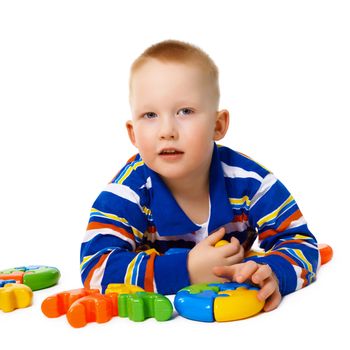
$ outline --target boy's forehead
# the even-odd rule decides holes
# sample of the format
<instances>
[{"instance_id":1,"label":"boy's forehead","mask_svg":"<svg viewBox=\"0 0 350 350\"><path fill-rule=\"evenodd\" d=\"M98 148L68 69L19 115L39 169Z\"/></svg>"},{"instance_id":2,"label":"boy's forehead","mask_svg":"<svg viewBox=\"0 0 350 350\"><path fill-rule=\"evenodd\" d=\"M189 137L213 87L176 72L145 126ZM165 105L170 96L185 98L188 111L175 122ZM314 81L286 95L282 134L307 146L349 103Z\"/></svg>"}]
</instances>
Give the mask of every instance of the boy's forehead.
<instances>
[{"instance_id":1,"label":"boy's forehead","mask_svg":"<svg viewBox=\"0 0 350 350\"><path fill-rule=\"evenodd\" d=\"M156 97L161 95L165 98L168 93L175 98L180 99L197 99L208 89L204 88L209 84L208 79L202 71L193 64L189 64L172 62L168 62L164 63L154 59L152 59L141 66L132 75L131 80L130 93L134 100L141 102L143 98L148 99L153 96Z\"/></svg>"}]
</instances>

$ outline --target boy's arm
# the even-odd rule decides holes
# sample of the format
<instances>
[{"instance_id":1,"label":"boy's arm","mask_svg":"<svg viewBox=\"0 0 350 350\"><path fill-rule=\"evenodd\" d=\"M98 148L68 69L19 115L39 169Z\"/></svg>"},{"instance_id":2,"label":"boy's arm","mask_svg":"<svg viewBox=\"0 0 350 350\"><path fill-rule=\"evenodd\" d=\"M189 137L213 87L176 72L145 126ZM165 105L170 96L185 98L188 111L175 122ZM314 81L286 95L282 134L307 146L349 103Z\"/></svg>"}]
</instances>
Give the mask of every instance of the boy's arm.
<instances>
[{"instance_id":1,"label":"boy's arm","mask_svg":"<svg viewBox=\"0 0 350 350\"><path fill-rule=\"evenodd\" d=\"M245 261L253 260L259 264L267 264L271 267L279 282L280 294L285 295L297 290L313 282L316 278L316 273L319 266L319 253L316 240L308 228L305 220L294 199L280 181L275 178L273 174L268 174L264 179L260 187L253 197L251 203L249 211L249 221L252 226L256 228L261 248L265 249L265 256L260 257L256 256L246 258Z\"/></svg>"},{"instance_id":2,"label":"boy's arm","mask_svg":"<svg viewBox=\"0 0 350 350\"><path fill-rule=\"evenodd\" d=\"M95 202L92 209L86 234L82 244L80 257L81 263L81 275L83 283L86 288L97 288L104 291L110 283L126 283L138 285L148 291L156 291L163 294L170 294L189 284L189 278L187 268L187 252L171 255L160 256L153 250L136 252L139 245L147 228L146 208L141 207L139 195L126 186L112 182L100 195Z\"/></svg>"}]
</instances>

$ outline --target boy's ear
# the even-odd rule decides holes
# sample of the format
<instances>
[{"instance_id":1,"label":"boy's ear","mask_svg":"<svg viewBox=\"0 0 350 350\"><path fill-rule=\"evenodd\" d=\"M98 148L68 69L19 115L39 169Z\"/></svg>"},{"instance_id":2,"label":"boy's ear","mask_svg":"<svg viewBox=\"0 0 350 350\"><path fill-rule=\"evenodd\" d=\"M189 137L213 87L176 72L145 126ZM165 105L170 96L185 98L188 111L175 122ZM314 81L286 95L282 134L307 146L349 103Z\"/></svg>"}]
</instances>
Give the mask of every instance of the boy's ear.
<instances>
[{"instance_id":1,"label":"boy's ear","mask_svg":"<svg viewBox=\"0 0 350 350\"><path fill-rule=\"evenodd\" d=\"M136 144L136 140L134 131L133 124L131 120L129 120L126 122L126 126L129 138L132 144L136 147L137 147Z\"/></svg>"},{"instance_id":2,"label":"boy's ear","mask_svg":"<svg viewBox=\"0 0 350 350\"><path fill-rule=\"evenodd\" d=\"M226 135L229 125L229 112L226 110L222 110L217 112L216 123L215 122L214 138L213 136L214 141L216 141L220 140Z\"/></svg>"}]
</instances>

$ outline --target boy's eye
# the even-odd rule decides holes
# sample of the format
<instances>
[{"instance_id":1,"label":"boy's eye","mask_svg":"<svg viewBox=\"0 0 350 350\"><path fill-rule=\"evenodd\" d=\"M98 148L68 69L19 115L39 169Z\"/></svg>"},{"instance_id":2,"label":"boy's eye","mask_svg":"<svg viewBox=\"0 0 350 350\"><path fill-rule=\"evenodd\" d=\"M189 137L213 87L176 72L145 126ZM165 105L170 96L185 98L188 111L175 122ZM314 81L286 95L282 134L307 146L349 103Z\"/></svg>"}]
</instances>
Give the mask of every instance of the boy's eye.
<instances>
[{"instance_id":1,"label":"boy's eye","mask_svg":"<svg viewBox=\"0 0 350 350\"><path fill-rule=\"evenodd\" d=\"M143 117L147 119L152 119L156 117L157 115L156 113L152 112L148 112L144 114Z\"/></svg>"},{"instance_id":2,"label":"boy's eye","mask_svg":"<svg viewBox=\"0 0 350 350\"><path fill-rule=\"evenodd\" d=\"M183 115L185 116L193 113L193 111L189 108L183 108L181 109L180 109L178 113L179 115Z\"/></svg>"}]
</instances>

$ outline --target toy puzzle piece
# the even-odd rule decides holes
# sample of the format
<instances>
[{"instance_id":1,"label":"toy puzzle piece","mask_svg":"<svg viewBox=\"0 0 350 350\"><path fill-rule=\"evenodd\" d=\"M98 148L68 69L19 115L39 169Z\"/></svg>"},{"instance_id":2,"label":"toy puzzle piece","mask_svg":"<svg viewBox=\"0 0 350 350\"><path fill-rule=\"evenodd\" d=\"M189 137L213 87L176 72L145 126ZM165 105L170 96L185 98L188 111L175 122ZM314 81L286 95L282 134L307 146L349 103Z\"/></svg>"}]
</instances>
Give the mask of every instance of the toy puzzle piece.
<instances>
[{"instance_id":1,"label":"toy puzzle piece","mask_svg":"<svg viewBox=\"0 0 350 350\"><path fill-rule=\"evenodd\" d=\"M127 284L117 283L111 283L110 285L109 283L105 291L105 294L114 293L123 294L127 294L144 291L144 289L136 285Z\"/></svg>"},{"instance_id":2,"label":"toy puzzle piece","mask_svg":"<svg viewBox=\"0 0 350 350\"><path fill-rule=\"evenodd\" d=\"M49 297L44 300L41 307L42 311L46 316L51 318L60 316L65 314L70 325L76 328L84 327L87 323L92 322L102 323L107 322L114 316L129 317L130 320L137 321L142 321L149 317L153 317L158 321L168 320L172 315L173 308L171 303L168 298L156 293L146 292L141 288L137 286L125 284L109 284L106 290L106 294L101 294L98 289L92 290L83 288L62 292Z\"/></svg>"},{"instance_id":3,"label":"toy puzzle piece","mask_svg":"<svg viewBox=\"0 0 350 350\"><path fill-rule=\"evenodd\" d=\"M143 321L148 318L152 317L159 321L165 321L170 319L173 312L173 308L170 300L163 295L151 292L137 292L133 294L120 294L118 299L119 315L121 317L129 317L130 320L138 322Z\"/></svg>"},{"instance_id":4,"label":"toy puzzle piece","mask_svg":"<svg viewBox=\"0 0 350 350\"><path fill-rule=\"evenodd\" d=\"M182 289L176 294L174 302L175 308L181 316L193 320L207 322L220 321L231 321L250 317L260 312L265 303L261 301L257 298L257 293L259 289L251 285L244 283L226 282L228 283L197 284Z\"/></svg>"},{"instance_id":5,"label":"toy puzzle piece","mask_svg":"<svg viewBox=\"0 0 350 350\"><path fill-rule=\"evenodd\" d=\"M99 290L95 289L89 289L82 288L61 292L56 294L48 297L42 302L41 309L45 316L51 318L55 318L60 316L66 314L72 304L77 300L86 296L94 294L100 294Z\"/></svg>"},{"instance_id":6,"label":"toy puzzle piece","mask_svg":"<svg viewBox=\"0 0 350 350\"><path fill-rule=\"evenodd\" d=\"M27 286L22 284L12 283L4 283L0 290L0 309L6 312L10 312L16 309L23 308L30 306L32 301L32 296L33 294L31 289Z\"/></svg>"},{"instance_id":7,"label":"toy puzzle piece","mask_svg":"<svg viewBox=\"0 0 350 350\"><path fill-rule=\"evenodd\" d=\"M41 265L31 265L29 266L25 266L13 268L8 269L0 271L0 279L6 280L11 279L15 280L28 286L34 291L50 287L56 284L60 277L60 273L58 269L54 267L45 266Z\"/></svg>"},{"instance_id":8,"label":"toy puzzle piece","mask_svg":"<svg viewBox=\"0 0 350 350\"><path fill-rule=\"evenodd\" d=\"M113 317L118 315L118 294L112 293L103 295L101 294L93 294L79 299L74 302L70 307L67 312L66 316L68 321L71 326L77 328L84 327L87 323L91 322L104 323L109 321Z\"/></svg>"}]
</instances>

